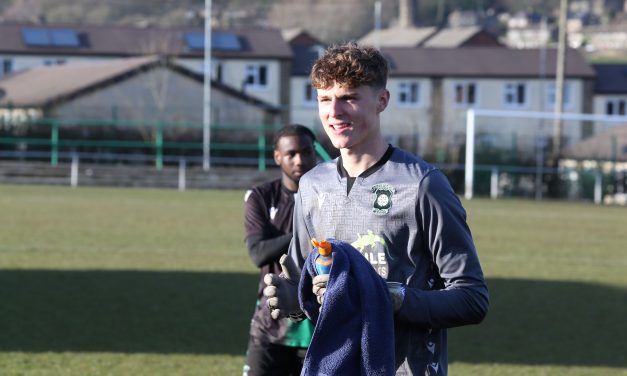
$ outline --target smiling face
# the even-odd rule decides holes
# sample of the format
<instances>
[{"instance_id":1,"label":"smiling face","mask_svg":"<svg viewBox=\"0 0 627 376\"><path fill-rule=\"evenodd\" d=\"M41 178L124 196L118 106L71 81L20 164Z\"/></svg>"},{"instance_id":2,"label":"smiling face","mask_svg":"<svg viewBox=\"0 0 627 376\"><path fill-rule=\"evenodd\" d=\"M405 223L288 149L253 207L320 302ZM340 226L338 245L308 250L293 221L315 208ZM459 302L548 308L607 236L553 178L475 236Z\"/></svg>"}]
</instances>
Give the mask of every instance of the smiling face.
<instances>
[{"instance_id":1,"label":"smiling face","mask_svg":"<svg viewBox=\"0 0 627 376\"><path fill-rule=\"evenodd\" d=\"M319 115L325 131L333 145L339 149L346 149L356 153L364 153L381 141L379 115L386 107L389 101L389 93L385 88L378 89L364 85L355 88L351 88L334 83L332 87L317 90Z\"/></svg>"}]
</instances>

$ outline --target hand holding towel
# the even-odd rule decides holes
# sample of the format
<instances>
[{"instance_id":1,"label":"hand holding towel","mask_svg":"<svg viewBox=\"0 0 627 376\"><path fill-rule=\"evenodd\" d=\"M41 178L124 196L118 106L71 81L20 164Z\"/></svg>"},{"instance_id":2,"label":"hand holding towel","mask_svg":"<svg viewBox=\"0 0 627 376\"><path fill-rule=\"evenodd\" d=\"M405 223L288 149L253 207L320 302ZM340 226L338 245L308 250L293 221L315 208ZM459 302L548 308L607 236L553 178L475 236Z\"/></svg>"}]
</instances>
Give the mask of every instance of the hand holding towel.
<instances>
[{"instance_id":1,"label":"hand holding towel","mask_svg":"<svg viewBox=\"0 0 627 376\"><path fill-rule=\"evenodd\" d=\"M395 374L394 350L394 328L392 304L386 283L375 271L368 261L350 244L330 238L333 250L333 261L322 307L318 304L316 295L312 292L312 279L315 274L314 262L319 253L315 248L306 260L299 282L299 299L302 311L316 324L312 340L307 353L301 375L372 375L383 376Z\"/></svg>"}]
</instances>

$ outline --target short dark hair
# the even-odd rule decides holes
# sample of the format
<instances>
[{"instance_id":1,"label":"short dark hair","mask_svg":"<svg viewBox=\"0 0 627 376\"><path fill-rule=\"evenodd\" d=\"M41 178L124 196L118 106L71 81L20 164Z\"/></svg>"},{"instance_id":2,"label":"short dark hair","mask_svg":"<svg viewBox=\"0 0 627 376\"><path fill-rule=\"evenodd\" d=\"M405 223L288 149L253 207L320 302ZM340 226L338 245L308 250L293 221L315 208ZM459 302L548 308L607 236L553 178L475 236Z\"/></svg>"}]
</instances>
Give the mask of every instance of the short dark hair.
<instances>
[{"instance_id":1,"label":"short dark hair","mask_svg":"<svg viewBox=\"0 0 627 376\"><path fill-rule=\"evenodd\" d=\"M313 132L307 127L303 125L299 124L290 124L284 126L277 131L274 136L273 143L276 150L276 148L278 143L281 138L291 136L305 137L309 137L313 143L317 140Z\"/></svg>"},{"instance_id":2,"label":"short dark hair","mask_svg":"<svg viewBox=\"0 0 627 376\"><path fill-rule=\"evenodd\" d=\"M345 44L332 46L327 49L322 57L319 58L313 65L310 77L313 86L318 89L326 89L332 86L336 83L351 88L355 88L364 85L370 86L378 89L386 87L388 72L388 65L387 61L380 51L372 46L360 45L354 42L350 42Z\"/></svg>"}]
</instances>

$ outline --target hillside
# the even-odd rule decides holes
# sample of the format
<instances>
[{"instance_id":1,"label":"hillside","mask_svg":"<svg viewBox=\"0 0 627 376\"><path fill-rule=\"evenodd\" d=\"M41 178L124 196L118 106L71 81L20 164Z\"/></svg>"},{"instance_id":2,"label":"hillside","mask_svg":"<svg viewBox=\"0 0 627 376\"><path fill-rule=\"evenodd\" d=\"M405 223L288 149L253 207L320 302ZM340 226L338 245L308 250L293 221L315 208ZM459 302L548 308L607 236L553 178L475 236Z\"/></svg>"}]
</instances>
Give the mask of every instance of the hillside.
<instances>
[{"instance_id":1,"label":"hillside","mask_svg":"<svg viewBox=\"0 0 627 376\"><path fill-rule=\"evenodd\" d=\"M279 28L305 28L323 41L334 42L361 37L374 27L374 0L349 0L339 2L335 0L213 0L212 13L214 25L223 27L254 26L265 26ZM129 24L141 26L156 25L163 26L198 25L203 24L204 0L161 0L157 8L152 0L5 0L0 3L0 20L56 23L60 22L100 24L104 23ZM441 0L417 0L416 5L415 22L422 26L439 24L445 20L448 13L455 10L473 10L482 11L492 9L496 12L514 12L525 9L551 15L559 0L532 0L523 2L512 0L458 0L454 2ZM398 1L382 1L381 23L384 28L395 23L398 15Z\"/></svg>"}]
</instances>

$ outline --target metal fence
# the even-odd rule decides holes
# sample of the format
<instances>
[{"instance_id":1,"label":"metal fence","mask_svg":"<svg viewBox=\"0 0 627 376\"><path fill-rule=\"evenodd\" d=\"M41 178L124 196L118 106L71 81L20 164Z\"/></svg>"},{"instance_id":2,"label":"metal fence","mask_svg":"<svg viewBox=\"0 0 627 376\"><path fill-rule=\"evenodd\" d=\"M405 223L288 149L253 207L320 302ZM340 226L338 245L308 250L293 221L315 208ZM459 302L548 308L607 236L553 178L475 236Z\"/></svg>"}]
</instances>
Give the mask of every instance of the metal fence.
<instances>
[{"instance_id":1,"label":"metal fence","mask_svg":"<svg viewBox=\"0 0 627 376\"><path fill-rule=\"evenodd\" d=\"M174 172L160 174L161 178L169 182L164 185L183 187L203 164L202 124L187 123L75 120L49 118L12 123L0 121L0 160L21 162L46 162L52 167L62 164L69 174L60 180L65 184L79 185L83 182L98 182L89 173L94 167L86 167L82 174L78 166L98 165L103 166L150 167L158 172L167 168ZM472 166L474 195L493 198L518 197L541 199L548 197L596 202L626 202L627 180L627 166L620 167L617 163L589 165L585 168L562 166L552 168L540 163L534 165L512 164L513 158L498 158L479 151ZM274 164L272 138L278 126L264 125L213 124L211 128L213 136L210 145L212 167L252 167L261 173ZM446 174L458 194L468 193L468 162L462 158L459 163L434 162ZM321 159L327 160L331 157L320 144L316 142L316 149ZM552 193L551 186L558 187ZM102 167L96 171L105 171Z\"/></svg>"},{"instance_id":2,"label":"metal fence","mask_svg":"<svg viewBox=\"0 0 627 376\"><path fill-rule=\"evenodd\" d=\"M67 162L77 158L92 163L104 163L153 164L159 170L166 164L177 164L184 163L190 165L203 164L203 149L202 124L186 122L145 122L135 121L44 118L18 122L0 122L0 158L4 159L41 161L48 160L53 167L63 160ZM212 124L211 129L214 136L209 144L211 164L221 166L237 165L242 166L257 166L259 171L265 171L268 165L273 164L271 140L278 126L265 124L252 125L232 124ZM316 149L321 158L328 159L328 155L322 146L316 142Z\"/></svg>"}]
</instances>

